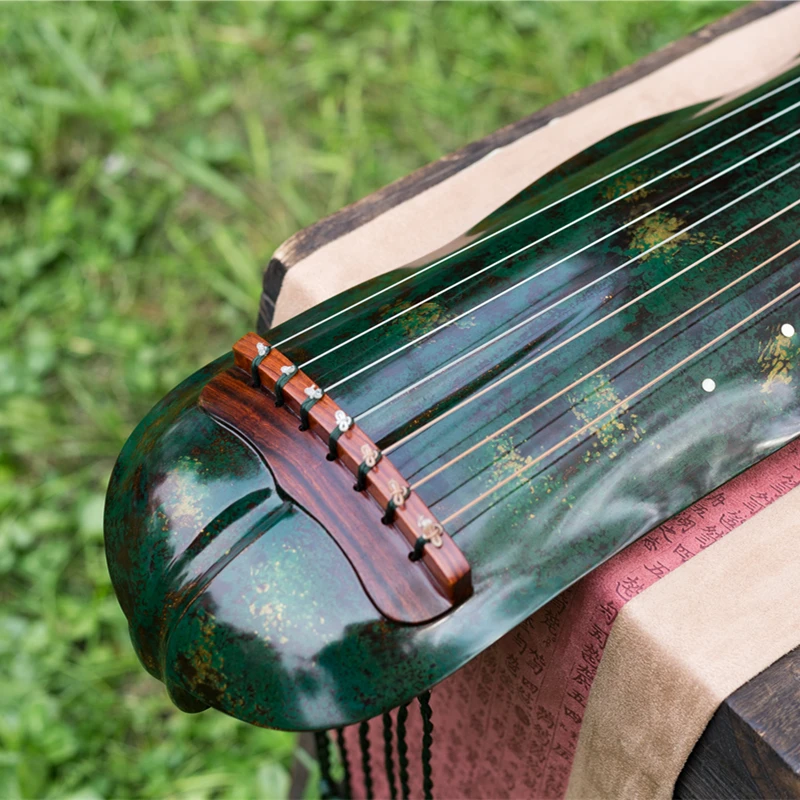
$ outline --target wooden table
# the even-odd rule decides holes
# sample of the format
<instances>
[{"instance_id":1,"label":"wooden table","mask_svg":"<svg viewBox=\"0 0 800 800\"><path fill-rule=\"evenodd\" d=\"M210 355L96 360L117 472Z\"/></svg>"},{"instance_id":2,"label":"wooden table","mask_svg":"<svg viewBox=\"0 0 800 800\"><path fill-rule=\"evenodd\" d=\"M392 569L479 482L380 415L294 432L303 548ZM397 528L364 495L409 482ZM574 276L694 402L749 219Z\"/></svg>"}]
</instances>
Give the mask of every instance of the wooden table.
<instances>
[{"instance_id":1,"label":"wooden table","mask_svg":"<svg viewBox=\"0 0 800 800\"><path fill-rule=\"evenodd\" d=\"M771 798L800 797L800 647L788 654L728 697L717 711L698 742L676 783L675 797L688 800L695 798L748 797Z\"/></svg>"}]
</instances>

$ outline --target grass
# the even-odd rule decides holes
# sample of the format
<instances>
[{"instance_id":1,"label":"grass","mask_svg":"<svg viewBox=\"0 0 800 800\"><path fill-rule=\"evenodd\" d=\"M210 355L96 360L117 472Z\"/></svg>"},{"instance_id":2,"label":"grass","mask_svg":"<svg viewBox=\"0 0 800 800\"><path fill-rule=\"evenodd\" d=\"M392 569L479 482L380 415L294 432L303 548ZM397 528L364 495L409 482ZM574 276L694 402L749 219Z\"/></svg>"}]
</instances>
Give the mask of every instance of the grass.
<instances>
[{"instance_id":1,"label":"grass","mask_svg":"<svg viewBox=\"0 0 800 800\"><path fill-rule=\"evenodd\" d=\"M101 527L104 488L115 457L134 424L158 398L188 373L223 351L255 322L261 270L278 244L296 230L429 161L603 76L733 8L733 3L479 4L122 4L0 5L0 561L0 797L106 797L279 798L287 795L294 736L253 728L214 712L191 717L173 710L161 686L138 666L105 570Z\"/></svg>"}]
</instances>

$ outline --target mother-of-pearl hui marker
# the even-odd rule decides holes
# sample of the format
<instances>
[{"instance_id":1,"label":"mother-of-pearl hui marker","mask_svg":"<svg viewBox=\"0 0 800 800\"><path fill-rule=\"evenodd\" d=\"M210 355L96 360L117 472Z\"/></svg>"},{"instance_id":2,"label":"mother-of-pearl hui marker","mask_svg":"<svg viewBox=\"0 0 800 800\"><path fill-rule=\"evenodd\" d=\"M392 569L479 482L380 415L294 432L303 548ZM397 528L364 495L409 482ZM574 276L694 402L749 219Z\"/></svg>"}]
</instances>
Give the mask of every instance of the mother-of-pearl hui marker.
<instances>
[{"instance_id":1,"label":"mother-of-pearl hui marker","mask_svg":"<svg viewBox=\"0 0 800 800\"><path fill-rule=\"evenodd\" d=\"M705 378L702 382L701 386L704 391L710 393L714 391L716 387L716 384L714 380L710 378Z\"/></svg>"},{"instance_id":2,"label":"mother-of-pearl hui marker","mask_svg":"<svg viewBox=\"0 0 800 800\"><path fill-rule=\"evenodd\" d=\"M789 323L784 323L781 327L780 331L783 336L787 338L791 338L795 335L795 330L794 326Z\"/></svg>"}]
</instances>

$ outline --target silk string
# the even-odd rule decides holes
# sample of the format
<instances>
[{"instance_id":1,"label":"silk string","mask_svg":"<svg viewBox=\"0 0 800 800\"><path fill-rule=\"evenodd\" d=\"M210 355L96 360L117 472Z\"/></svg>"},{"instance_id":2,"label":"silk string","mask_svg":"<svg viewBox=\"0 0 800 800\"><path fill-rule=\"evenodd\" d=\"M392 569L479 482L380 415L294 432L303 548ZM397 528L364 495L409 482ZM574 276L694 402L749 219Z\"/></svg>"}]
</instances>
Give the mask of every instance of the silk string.
<instances>
[{"instance_id":1,"label":"silk string","mask_svg":"<svg viewBox=\"0 0 800 800\"><path fill-rule=\"evenodd\" d=\"M356 416L357 422L474 356L560 305L798 169L800 161ZM324 388L327 393L569 260L799 135L800 128L780 138L654 208ZM301 369L530 249L619 201L800 107L799 101L300 364ZM415 490L571 390L799 245L799 239L547 399L527 411L440 466L410 486ZM383 451L388 454L447 417L800 204L799 199L415 430ZM441 521L445 526L796 290L800 283L780 295ZM799 77L576 191L466 246L339 312L277 343L277 347L376 296L536 216L609 178L800 82Z\"/></svg>"},{"instance_id":2,"label":"silk string","mask_svg":"<svg viewBox=\"0 0 800 800\"><path fill-rule=\"evenodd\" d=\"M800 282L798 282L708 342L638 389L632 392L625 398L541 454L500 481L442 520L442 525L446 525L465 512L493 494L511 481L527 472L547 457L595 426L601 421L622 408L626 407L631 401L711 348L740 328L800 289Z\"/></svg>"},{"instance_id":3,"label":"silk string","mask_svg":"<svg viewBox=\"0 0 800 800\"><path fill-rule=\"evenodd\" d=\"M715 210L701 219L677 231L660 242L594 280L588 283L556 302L528 317L510 328L416 381L390 397L354 417L359 422L371 414L445 372L479 353L553 309L652 253L672 241L756 193L795 169L799 165L795 165ZM386 449L387 454L412 438L419 432L435 423L441 417L427 423ZM495 295L480 305L485 305L521 284L516 284L499 295ZM444 325L410 342L413 344L441 329ZM573 254L556 262L547 269L557 266L576 254ZM663 208L666 203L634 221L639 221L645 217ZM344 382L343 379L325 390L328 391ZM790 134L788 139L800 134L800 129ZM709 179L706 184L719 177L721 173ZM397 352L400 348L385 356L386 359ZM635 299L637 300L649 294L649 291ZM361 369L364 371L375 364L371 364ZM529 276L529 280L542 272ZM456 317L451 322L457 321L461 317ZM473 309L465 314L472 313Z\"/></svg>"},{"instance_id":4,"label":"silk string","mask_svg":"<svg viewBox=\"0 0 800 800\"><path fill-rule=\"evenodd\" d=\"M573 389L663 332L678 322L714 300L733 287L800 245L799 239L770 257L671 320L551 396L484 438L410 486L411 490L417 490L431 479L509 430L522 421ZM518 370L517 374L566 344L580 334L577 334ZM800 204L800 198L779 213L755 227L760 227ZM725 245L727 247L752 232L756 228L750 230ZM693 267L720 251L716 250L686 269ZM634 303L632 301L613 313L618 313Z\"/></svg>"},{"instance_id":5,"label":"silk string","mask_svg":"<svg viewBox=\"0 0 800 800\"><path fill-rule=\"evenodd\" d=\"M424 273L493 238L571 199L609 179L691 138L800 83L800 76L787 82L688 133L683 135L568 194L508 225L475 240L413 273L374 293L275 343L274 347L280 347L332 320L341 316L408 281L415 279Z\"/></svg>"},{"instance_id":6,"label":"silk string","mask_svg":"<svg viewBox=\"0 0 800 800\"><path fill-rule=\"evenodd\" d=\"M599 206L581 217L551 232L484 266L461 279L367 328L359 333L303 362L299 368L304 369L348 345L462 285L474 280L489 271L528 251L550 238L676 171L785 114L797 109L800 105L799 101L793 105L703 152L650 180L645 182L603 205ZM657 207L617 228L490 298L377 360L326 387L326 391L332 390L424 339L468 316L483 307L607 239L631 227L646 218L771 150L799 134L799 129L782 138L680 194Z\"/></svg>"}]
</instances>

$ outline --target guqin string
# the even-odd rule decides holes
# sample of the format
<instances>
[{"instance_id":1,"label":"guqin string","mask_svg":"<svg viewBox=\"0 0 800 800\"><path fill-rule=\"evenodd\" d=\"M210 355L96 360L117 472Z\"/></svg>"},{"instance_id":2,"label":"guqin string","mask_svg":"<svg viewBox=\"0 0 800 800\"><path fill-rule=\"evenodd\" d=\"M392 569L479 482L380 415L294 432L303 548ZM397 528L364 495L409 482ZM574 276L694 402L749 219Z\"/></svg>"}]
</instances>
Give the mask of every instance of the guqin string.
<instances>
[{"instance_id":1,"label":"guqin string","mask_svg":"<svg viewBox=\"0 0 800 800\"><path fill-rule=\"evenodd\" d=\"M641 184L607 203L599 206L581 217L515 250L421 300L387 317L370 327L302 363L301 368L305 369L314 363L424 305L530 250L548 239L673 173L701 158L800 107L800 101L795 104L676 166L654 178ZM455 323L494 301L596 245L629 228L667 206L698 190L798 135L799 129L784 137L700 183L641 216L630 221L530 276L479 305L448 321L432 331L385 356L384 360L411 346L422 339ZM339 387L357 375L382 362L379 360L326 387L326 392Z\"/></svg>"},{"instance_id":2,"label":"guqin string","mask_svg":"<svg viewBox=\"0 0 800 800\"><path fill-rule=\"evenodd\" d=\"M559 350L565 347L595 328L639 302L644 298L702 264L785 214L800 204L799 199L704 256L621 306L608 314L522 365L510 373L485 387L430 422L415 429L411 434L385 450L387 454L447 417L492 391L509 380L527 370ZM583 376L561 392L539 405L537 410L573 388L629 352L677 322L693 311L706 304L787 252L794 247L796 243L776 254L744 274L627 349L612 359ZM442 467L413 484L411 488L415 490L442 471ZM474 446L448 463L454 463L472 452L478 446ZM499 432L503 432L510 426L504 426Z\"/></svg>"},{"instance_id":3,"label":"guqin string","mask_svg":"<svg viewBox=\"0 0 800 800\"><path fill-rule=\"evenodd\" d=\"M559 205L645 161L676 146L709 129L800 83L800 77L791 80L767 92L686 134L667 143L607 174L564 196L512 223L475 240L409 275L338 311L277 342L274 346L281 347L332 320L345 314L406 282L416 279L424 273L493 238Z\"/></svg>"},{"instance_id":4,"label":"guqin string","mask_svg":"<svg viewBox=\"0 0 800 800\"><path fill-rule=\"evenodd\" d=\"M530 316L505 331L427 375L378 404L356 416L356 420L361 421L371 414L412 391L425 383L438 377L468 359L476 355L574 297L620 271L645 258L653 252L755 194L796 169L798 164L781 173L715 210L701 219L681 229L670 236L591 282L586 284L563 298ZM384 450L388 454L415 436L421 428ZM441 326L415 339L415 343L435 333L445 326ZM359 373L356 372L328 388L335 388ZM571 255L556 262L551 266L557 266L576 254ZM374 366L378 361L362 368L362 372ZM387 358L398 352L399 348L383 357ZM494 296L482 305L495 300L498 296ZM515 283L506 293L520 285ZM800 134L798 129L791 137ZM425 429L437 421L433 420ZM540 273L530 277L537 277ZM646 293L636 299L644 297Z\"/></svg>"},{"instance_id":5,"label":"guqin string","mask_svg":"<svg viewBox=\"0 0 800 800\"><path fill-rule=\"evenodd\" d=\"M450 326L468 317L485 307L605 240L665 208L677 200L687 196L800 134L799 128L766 147L707 179L676 197L575 251L501 291L421 335L409 341L326 387L326 393L336 389L358 376ZM634 263L735 205L796 168L795 166L715 210L704 217L677 231L660 242L594 280L589 282L563 298L501 334L483 347L504 338L526 324ZM356 421L362 420L372 409L368 410L355 417ZM516 253L501 260L513 257ZM315 359L310 359L304 366Z\"/></svg>"},{"instance_id":6,"label":"guqin string","mask_svg":"<svg viewBox=\"0 0 800 800\"><path fill-rule=\"evenodd\" d=\"M473 357L547 313L764 190L800 168L800 161L684 226L622 263L415 381L354 417L358 422ZM800 136L800 128L779 137L655 207L324 387L327 393L536 279L545 273ZM777 211L443 413L419 426L384 450L388 455L447 417L463 408L800 205L800 199ZM799 108L800 100L697 154L617 197L303 362L305 368L437 297L474 279L598 212ZM415 491L521 422L697 311L800 244L799 239L726 284L551 396L530 408L410 485ZM527 459L524 465L442 520L446 525L488 498L562 447L595 427L601 421L795 291L799 284L775 298L541 454ZM501 229L481 238L332 316L343 313L799 82L799 77ZM278 343L280 345L300 335L299 332Z\"/></svg>"},{"instance_id":7,"label":"guqin string","mask_svg":"<svg viewBox=\"0 0 800 800\"><path fill-rule=\"evenodd\" d=\"M629 405L631 401L645 392L726 338L733 333L800 289L800 282L798 282L693 352L604 412L506 477L442 520L442 524L446 525L528 471L569 442L596 427L599 422Z\"/></svg>"}]
</instances>

